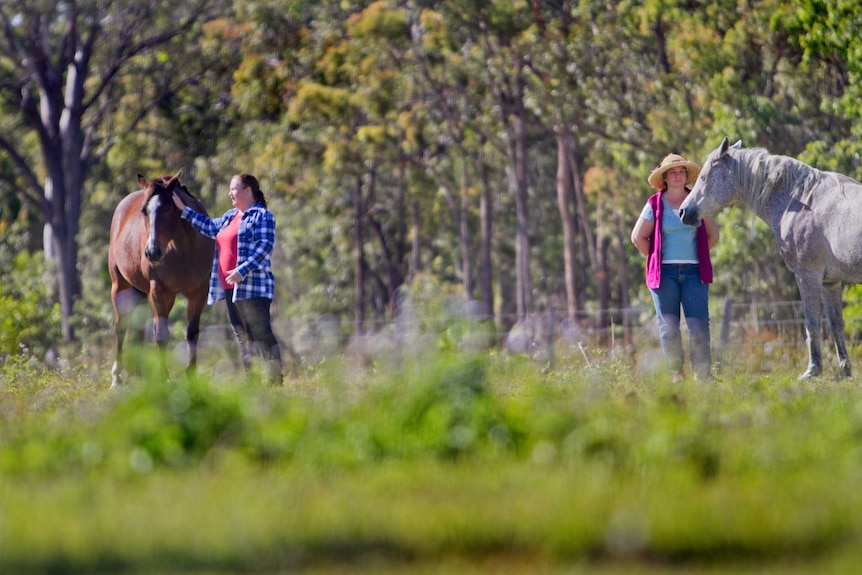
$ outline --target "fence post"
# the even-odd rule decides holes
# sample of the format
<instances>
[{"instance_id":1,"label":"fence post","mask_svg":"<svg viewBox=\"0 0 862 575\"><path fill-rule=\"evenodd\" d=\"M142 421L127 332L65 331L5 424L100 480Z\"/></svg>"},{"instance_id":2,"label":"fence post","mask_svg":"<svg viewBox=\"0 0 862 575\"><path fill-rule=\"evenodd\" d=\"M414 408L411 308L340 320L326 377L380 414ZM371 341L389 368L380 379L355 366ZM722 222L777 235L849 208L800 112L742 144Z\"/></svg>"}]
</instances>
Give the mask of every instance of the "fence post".
<instances>
[{"instance_id":1,"label":"fence post","mask_svg":"<svg viewBox=\"0 0 862 575\"><path fill-rule=\"evenodd\" d=\"M724 313L722 319L722 325L720 334L719 345L716 362L717 366L717 371L720 373L722 365L724 351L729 339L730 326L733 306L733 298L728 297L725 301Z\"/></svg>"},{"instance_id":2,"label":"fence post","mask_svg":"<svg viewBox=\"0 0 862 575\"><path fill-rule=\"evenodd\" d=\"M551 307L550 312L550 318L546 319L545 332L545 340L548 351L548 369L552 371L555 367L555 351L554 347L555 341L556 325L555 308Z\"/></svg>"}]
</instances>

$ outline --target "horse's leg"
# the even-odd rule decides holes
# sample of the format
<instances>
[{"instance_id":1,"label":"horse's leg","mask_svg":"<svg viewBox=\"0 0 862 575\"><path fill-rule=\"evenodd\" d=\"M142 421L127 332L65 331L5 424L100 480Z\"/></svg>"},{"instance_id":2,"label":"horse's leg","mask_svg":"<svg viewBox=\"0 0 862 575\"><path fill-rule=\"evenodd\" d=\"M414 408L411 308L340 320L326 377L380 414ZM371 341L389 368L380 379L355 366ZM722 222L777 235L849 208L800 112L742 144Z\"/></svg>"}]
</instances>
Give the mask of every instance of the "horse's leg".
<instances>
[{"instance_id":1,"label":"horse's leg","mask_svg":"<svg viewBox=\"0 0 862 575\"><path fill-rule=\"evenodd\" d=\"M820 275L803 271L797 272L796 277L802 300L805 320L809 360L806 372L801 375L799 379L806 379L822 374L821 339L822 322L821 297L822 287Z\"/></svg>"},{"instance_id":2,"label":"horse's leg","mask_svg":"<svg viewBox=\"0 0 862 575\"><path fill-rule=\"evenodd\" d=\"M200 320L206 300L206 290L202 294L196 294L191 297L187 297L188 306L187 313L187 323L186 338L188 353L187 373L191 373L195 370L197 361L197 346L199 338L200 326Z\"/></svg>"},{"instance_id":3,"label":"horse's leg","mask_svg":"<svg viewBox=\"0 0 862 575\"><path fill-rule=\"evenodd\" d=\"M166 379L168 374L166 352L166 348L170 338L168 318L175 302L176 294L171 293L162 286L159 282L151 281L150 290L150 301L153 313L154 323L154 336L159 352L159 360L161 364L161 369Z\"/></svg>"},{"instance_id":4,"label":"horse's leg","mask_svg":"<svg viewBox=\"0 0 862 575\"><path fill-rule=\"evenodd\" d=\"M842 285L839 281L838 283L824 284L822 294L823 302L832 338L834 342L838 357L839 365L839 377L851 377L851 365L845 343L844 332L843 307L842 294Z\"/></svg>"},{"instance_id":5,"label":"horse's leg","mask_svg":"<svg viewBox=\"0 0 862 575\"><path fill-rule=\"evenodd\" d=\"M129 318L143 298L143 293L132 287L119 288L115 285L112 289L112 301L115 312L114 332L115 336L115 361L112 367L112 383L111 388L116 388L122 384L123 368L123 346L125 337L129 327Z\"/></svg>"}]
</instances>

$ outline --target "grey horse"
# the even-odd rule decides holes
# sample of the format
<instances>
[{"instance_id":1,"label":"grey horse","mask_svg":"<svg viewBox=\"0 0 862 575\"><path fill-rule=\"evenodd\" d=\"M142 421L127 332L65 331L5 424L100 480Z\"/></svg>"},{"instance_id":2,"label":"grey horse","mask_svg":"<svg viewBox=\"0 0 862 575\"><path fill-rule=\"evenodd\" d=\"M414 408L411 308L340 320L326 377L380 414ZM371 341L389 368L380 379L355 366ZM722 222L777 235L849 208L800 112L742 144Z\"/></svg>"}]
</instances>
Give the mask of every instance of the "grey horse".
<instances>
[{"instance_id":1,"label":"grey horse","mask_svg":"<svg viewBox=\"0 0 862 575\"><path fill-rule=\"evenodd\" d=\"M844 175L819 170L793 158L771 154L763 149L746 149L738 142L732 146L725 137L720 146L709 155L691 192L681 206L681 220L688 225L696 225L703 217L711 216L724 207L737 202L743 202L772 229L785 262L795 276L803 304L809 356L808 366L800 380L822 374L821 336L822 314L824 308L838 357L840 376L850 377L851 367L845 343L842 298L843 282L862 284L862 184Z\"/></svg>"}]
</instances>

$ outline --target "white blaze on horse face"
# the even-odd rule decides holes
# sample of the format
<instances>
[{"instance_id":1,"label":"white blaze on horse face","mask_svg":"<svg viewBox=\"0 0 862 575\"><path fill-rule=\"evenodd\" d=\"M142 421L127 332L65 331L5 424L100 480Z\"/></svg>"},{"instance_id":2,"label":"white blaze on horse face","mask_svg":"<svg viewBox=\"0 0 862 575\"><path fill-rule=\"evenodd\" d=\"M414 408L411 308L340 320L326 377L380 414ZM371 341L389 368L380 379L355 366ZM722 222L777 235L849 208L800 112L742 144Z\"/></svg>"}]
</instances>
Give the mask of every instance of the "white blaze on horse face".
<instances>
[{"instance_id":1,"label":"white blaze on horse face","mask_svg":"<svg viewBox=\"0 0 862 575\"><path fill-rule=\"evenodd\" d=\"M149 222L149 234L147 242L147 248L152 249L157 247L156 242L156 229L155 220L157 211L160 205L160 195L154 194L149 200L147 204L147 214Z\"/></svg>"}]
</instances>

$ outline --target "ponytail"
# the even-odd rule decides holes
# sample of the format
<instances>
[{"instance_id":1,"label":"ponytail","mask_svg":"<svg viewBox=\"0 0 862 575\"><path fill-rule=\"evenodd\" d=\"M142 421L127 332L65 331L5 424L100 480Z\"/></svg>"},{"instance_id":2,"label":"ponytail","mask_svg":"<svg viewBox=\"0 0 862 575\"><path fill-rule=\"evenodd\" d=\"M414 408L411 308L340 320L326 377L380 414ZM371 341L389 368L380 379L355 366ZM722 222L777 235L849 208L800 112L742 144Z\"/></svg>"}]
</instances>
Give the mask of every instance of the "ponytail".
<instances>
[{"instance_id":1,"label":"ponytail","mask_svg":"<svg viewBox=\"0 0 862 575\"><path fill-rule=\"evenodd\" d=\"M248 173L240 173L235 176L240 182L243 187L250 187L252 190L254 199L257 203L261 203L265 207L267 207L267 202L263 192L260 188L260 185L256 177Z\"/></svg>"}]
</instances>

